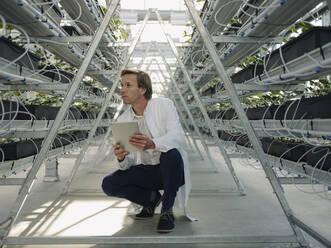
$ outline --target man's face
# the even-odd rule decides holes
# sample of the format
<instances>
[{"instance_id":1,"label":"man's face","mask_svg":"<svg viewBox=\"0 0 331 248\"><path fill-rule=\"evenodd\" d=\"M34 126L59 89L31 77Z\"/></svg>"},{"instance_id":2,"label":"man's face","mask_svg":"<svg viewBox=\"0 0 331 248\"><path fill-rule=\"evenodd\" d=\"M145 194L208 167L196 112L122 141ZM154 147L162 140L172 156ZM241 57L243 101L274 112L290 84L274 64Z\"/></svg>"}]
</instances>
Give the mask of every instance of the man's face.
<instances>
[{"instance_id":1,"label":"man's face","mask_svg":"<svg viewBox=\"0 0 331 248\"><path fill-rule=\"evenodd\" d=\"M134 104L143 98L144 98L144 94L146 91L146 89L138 87L138 83L137 76L136 74L126 74L122 76L121 81L121 90L120 90L123 101L125 104L129 104L133 105Z\"/></svg>"}]
</instances>

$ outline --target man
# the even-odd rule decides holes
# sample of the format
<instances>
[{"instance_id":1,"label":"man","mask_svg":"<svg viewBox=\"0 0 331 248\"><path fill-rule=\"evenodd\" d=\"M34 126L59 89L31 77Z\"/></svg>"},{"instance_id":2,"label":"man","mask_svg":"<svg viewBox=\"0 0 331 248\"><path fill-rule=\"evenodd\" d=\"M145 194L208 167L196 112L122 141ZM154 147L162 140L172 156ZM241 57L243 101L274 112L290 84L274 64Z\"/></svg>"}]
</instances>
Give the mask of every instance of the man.
<instances>
[{"instance_id":1,"label":"man","mask_svg":"<svg viewBox=\"0 0 331 248\"><path fill-rule=\"evenodd\" d=\"M173 211L175 200L181 208L186 206L190 189L190 180L186 153L182 148L184 141L184 135L176 110L172 101L166 98L152 98L152 89L151 80L148 74L139 70L127 70L121 71L121 95L124 103L131 105L118 119L119 122L136 121L138 122L140 133L132 135L129 139L130 143L140 150L137 152L130 153L122 149L121 144L114 145L114 153L118 161L119 170L105 177L102 184L103 191L109 196L121 197L143 206L142 211L134 217L137 219L145 219L153 217L156 207L162 202L161 214L158 222L157 231L161 233L171 232L175 227ZM162 196L159 191L161 188L164 192Z\"/></svg>"}]
</instances>

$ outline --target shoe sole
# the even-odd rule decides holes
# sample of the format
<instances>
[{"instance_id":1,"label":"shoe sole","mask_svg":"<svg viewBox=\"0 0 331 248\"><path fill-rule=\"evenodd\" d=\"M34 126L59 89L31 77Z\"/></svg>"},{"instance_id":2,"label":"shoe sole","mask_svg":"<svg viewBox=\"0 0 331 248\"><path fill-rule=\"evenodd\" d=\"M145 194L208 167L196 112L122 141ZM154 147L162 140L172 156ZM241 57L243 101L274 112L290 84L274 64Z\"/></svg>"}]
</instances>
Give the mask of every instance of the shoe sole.
<instances>
[{"instance_id":1,"label":"shoe sole","mask_svg":"<svg viewBox=\"0 0 331 248\"><path fill-rule=\"evenodd\" d=\"M135 216L134 219L138 220L142 220L149 219L153 218L154 215L153 213L153 216L147 217L139 217ZM155 209L159 206L162 200L162 198L161 196L159 200L156 204Z\"/></svg>"},{"instance_id":2,"label":"shoe sole","mask_svg":"<svg viewBox=\"0 0 331 248\"><path fill-rule=\"evenodd\" d=\"M157 232L160 233L169 233L173 231L175 229L167 230L163 230L157 229Z\"/></svg>"},{"instance_id":3,"label":"shoe sole","mask_svg":"<svg viewBox=\"0 0 331 248\"><path fill-rule=\"evenodd\" d=\"M136 217L135 215L134 219L139 220L149 219L153 218L153 216L149 217Z\"/></svg>"}]
</instances>

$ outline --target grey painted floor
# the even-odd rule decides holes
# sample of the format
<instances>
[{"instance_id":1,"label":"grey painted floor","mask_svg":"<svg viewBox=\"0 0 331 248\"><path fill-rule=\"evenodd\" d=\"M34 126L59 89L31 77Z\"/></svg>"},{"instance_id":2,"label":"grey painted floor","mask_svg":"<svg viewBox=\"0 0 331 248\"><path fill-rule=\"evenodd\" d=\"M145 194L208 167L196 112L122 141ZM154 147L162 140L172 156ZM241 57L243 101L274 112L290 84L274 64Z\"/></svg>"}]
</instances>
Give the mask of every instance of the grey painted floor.
<instances>
[{"instance_id":1,"label":"grey painted floor","mask_svg":"<svg viewBox=\"0 0 331 248\"><path fill-rule=\"evenodd\" d=\"M113 163L109 158L99 165L95 165L94 149L89 152L87 159L81 166L72 184L72 193L61 197L63 187L75 159L60 159L60 165L59 169L61 180L57 182L43 182L43 170L39 172L37 181L18 219L11 232L10 236L40 236L63 237L73 236L142 237L152 237L156 240L160 235L155 230L158 219L158 214L152 220L135 221L130 214L132 207L128 201L104 196L100 190L100 184L104 175L114 170ZM240 196L237 192L221 193L215 193L215 190L233 191L236 187L217 149L212 147L211 151L218 168L219 173L203 172L194 172L198 170L211 168L208 162L195 159L191 160L193 190L207 191L202 193L191 193L188 210L190 215L199 220L195 222L188 221L181 210L176 210L176 228L173 233L161 235L161 239L181 237L191 241L200 236L225 237L244 239L242 238L267 237L280 238L294 234L286 219L276 198L263 172L254 160L240 159L233 159L233 166L246 191L246 196ZM285 194L295 214L305 222L331 241L331 192L315 193L324 189L320 186L304 185L285 185ZM193 244L185 245L181 244L129 245L77 245L73 247L297 247L297 245L276 243L272 244L263 243L259 244L238 244L234 245L226 244ZM6 217L18 191L16 186L0 187L1 206L0 211L1 221ZM308 237L311 247L323 247L317 242ZM72 247L69 245L60 245L56 247ZM37 247L50 247L48 245ZM7 246L11 247L23 247L21 246Z\"/></svg>"}]
</instances>

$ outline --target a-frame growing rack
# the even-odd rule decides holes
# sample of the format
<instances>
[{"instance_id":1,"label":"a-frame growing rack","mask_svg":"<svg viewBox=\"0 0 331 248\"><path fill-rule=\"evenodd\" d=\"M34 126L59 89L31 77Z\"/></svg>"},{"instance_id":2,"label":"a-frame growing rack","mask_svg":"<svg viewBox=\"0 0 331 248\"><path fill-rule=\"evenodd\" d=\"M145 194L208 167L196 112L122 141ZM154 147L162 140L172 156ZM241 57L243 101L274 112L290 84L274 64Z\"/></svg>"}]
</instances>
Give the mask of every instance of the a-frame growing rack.
<instances>
[{"instance_id":1,"label":"a-frame growing rack","mask_svg":"<svg viewBox=\"0 0 331 248\"><path fill-rule=\"evenodd\" d=\"M108 10L96 32L86 53L80 67L67 92L64 103L51 126L44 140L42 148L35 159L27 177L22 184L20 192L8 218L1 225L0 233L1 245L18 244L152 244L159 243L168 244L225 243L229 244L236 243L260 243L262 239L267 244L270 240L266 237L228 237L203 235L199 236L137 237L60 237L8 237L8 234L29 194L35 177L47 154L49 149L64 118L83 78L101 41L113 14L118 6L119 0L112 0L109 5ZM210 34L198 15L191 0L185 0L186 5L198 31L194 41L202 42L209 55L210 60L209 69L215 70L223 83L227 93L246 133L274 191L282 209L293 231L293 235L284 242L297 243L303 247L309 247L302 233L303 230L325 245L330 246L330 242L300 220L292 211L285 197L282 187L262 146L254 127L247 117L242 105L236 88L232 83L223 65L232 65L237 62L243 50L248 54L260 47L260 40L245 40L245 31L236 37L218 37L224 42L242 44L231 48L231 56L220 55ZM218 136L215 125L211 120L186 68L170 36L166 34L169 45L176 58L184 80L187 84L204 118L206 125L225 160L240 193L243 194L243 190L231 164L231 160ZM103 106L90 132L87 140L76 162L66 190L67 190L76 171L103 115L106 107L111 99L119 81L118 74L106 98ZM178 74L174 76L165 61L167 70L180 98L176 105L184 107L194 127L195 132L199 134L199 130L183 96L186 92L184 88L176 87L175 81ZM254 21L271 18L281 6L285 5L287 1L268 1L262 11L256 14ZM288 1L290 6L283 15L290 14L294 9L298 9L298 15L303 15L320 1L296 1L295 5L292 1ZM138 35L127 52L126 58L122 63L122 68L126 67L133 51L138 41ZM144 23L148 20L150 12L154 12L157 16L160 24L163 29L163 22L157 10L149 10L145 18ZM227 6L228 1L212 1L211 6L216 5L220 2ZM326 177L325 182L330 181L330 175L325 173ZM276 30L271 34L276 35L281 30ZM205 140L200 136L201 142ZM92 37L86 37L87 41ZM208 155L208 147L205 148ZM250 45L253 41L254 46Z\"/></svg>"}]
</instances>

